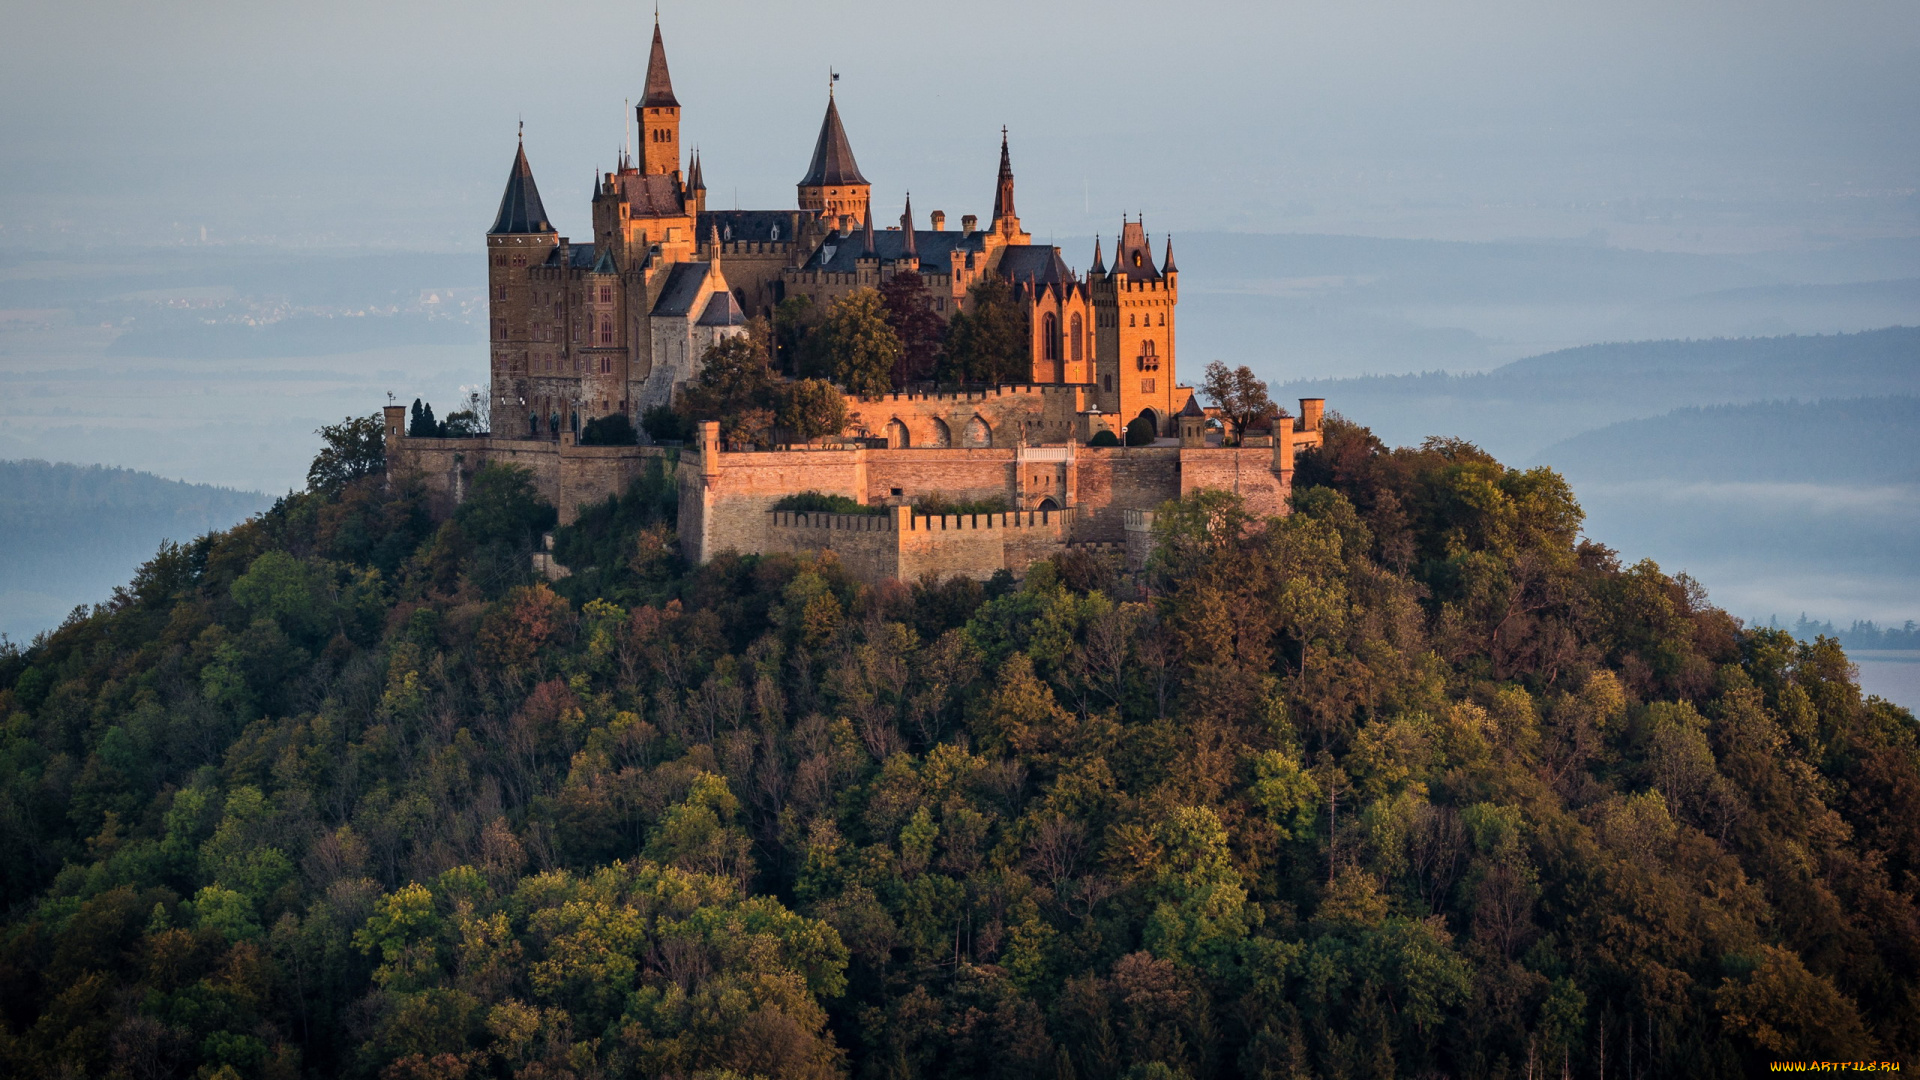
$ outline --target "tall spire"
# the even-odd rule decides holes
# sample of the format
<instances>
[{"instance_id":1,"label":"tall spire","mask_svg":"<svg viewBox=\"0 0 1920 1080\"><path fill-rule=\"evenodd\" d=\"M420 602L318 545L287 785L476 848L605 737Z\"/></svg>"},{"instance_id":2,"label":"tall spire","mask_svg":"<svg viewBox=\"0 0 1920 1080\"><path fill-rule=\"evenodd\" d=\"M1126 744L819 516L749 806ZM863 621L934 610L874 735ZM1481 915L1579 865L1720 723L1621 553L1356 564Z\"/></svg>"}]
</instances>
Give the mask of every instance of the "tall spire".
<instances>
[{"instance_id":1,"label":"tall spire","mask_svg":"<svg viewBox=\"0 0 1920 1080\"><path fill-rule=\"evenodd\" d=\"M1178 271L1175 263L1172 245L1171 234L1168 234L1165 251L1165 257L1161 268L1163 273L1171 274Z\"/></svg>"},{"instance_id":2,"label":"tall spire","mask_svg":"<svg viewBox=\"0 0 1920 1080\"><path fill-rule=\"evenodd\" d=\"M992 215L992 221L998 221L1007 218L1017 218L1014 203L1014 181L1011 167L1007 135L1007 129L1003 126L1003 135L997 183Z\"/></svg>"},{"instance_id":3,"label":"tall spire","mask_svg":"<svg viewBox=\"0 0 1920 1080\"><path fill-rule=\"evenodd\" d=\"M704 183L699 154L697 147L693 153L687 189L691 192L702 192L706 190Z\"/></svg>"},{"instance_id":4,"label":"tall spire","mask_svg":"<svg viewBox=\"0 0 1920 1080\"><path fill-rule=\"evenodd\" d=\"M860 173L837 109L836 101L831 94L807 174L800 182L801 186L864 185L869 183Z\"/></svg>"},{"instance_id":5,"label":"tall spire","mask_svg":"<svg viewBox=\"0 0 1920 1080\"><path fill-rule=\"evenodd\" d=\"M904 253L917 257L917 249L910 194L908 192L905 203L905 209L901 219L904 236Z\"/></svg>"},{"instance_id":6,"label":"tall spire","mask_svg":"<svg viewBox=\"0 0 1920 1080\"><path fill-rule=\"evenodd\" d=\"M680 107L672 88L657 13L653 32L645 84L642 107Z\"/></svg>"},{"instance_id":7,"label":"tall spire","mask_svg":"<svg viewBox=\"0 0 1920 1080\"><path fill-rule=\"evenodd\" d=\"M1088 276L1105 274L1105 268L1101 245L1101 238L1096 235L1096 247L1093 258L1093 263Z\"/></svg>"},{"instance_id":8,"label":"tall spire","mask_svg":"<svg viewBox=\"0 0 1920 1080\"><path fill-rule=\"evenodd\" d=\"M551 231L522 143L516 147L516 154L491 233L534 233Z\"/></svg>"},{"instance_id":9,"label":"tall spire","mask_svg":"<svg viewBox=\"0 0 1920 1080\"><path fill-rule=\"evenodd\" d=\"M876 253L875 235L871 207L869 206L864 216L863 229L863 253L870 256Z\"/></svg>"}]
</instances>

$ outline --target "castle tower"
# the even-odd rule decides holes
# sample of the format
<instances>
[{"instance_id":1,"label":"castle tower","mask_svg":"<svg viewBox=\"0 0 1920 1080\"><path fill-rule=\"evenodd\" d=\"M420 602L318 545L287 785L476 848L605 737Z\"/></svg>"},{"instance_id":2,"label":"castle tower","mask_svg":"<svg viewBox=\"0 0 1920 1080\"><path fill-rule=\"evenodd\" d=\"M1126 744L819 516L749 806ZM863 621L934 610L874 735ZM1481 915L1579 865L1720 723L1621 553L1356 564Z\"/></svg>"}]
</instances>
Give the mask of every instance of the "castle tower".
<instances>
[{"instance_id":1,"label":"castle tower","mask_svg":"<svg viewBox=\"0 0 1920 1080\"><path fill-rule=\"evenodd\" d=\"M561 240L547 219L522 143L518 146L495 220L487 235L488 250L490 366L493 413L504 430L513 429L528 397L527 381L533 339L533 299L528 268L542 265Z\"/></svg>"},{"instance_id":2,"label":"castle tower","mask_svg":"<svg viewBox=\"0 0 1920 1080\"><path fill-rule=\"evenodd\" d=\"M807 174L798 184L799 208L817 213L830 220L828 224L844 232L863 220L868 210L870 184L859 172L830 87L829 101Z\"/></svg>"},{"instance_id":3,"label":"castle tower","mask_svg":"<svg viewBox=\"0 0 1920 1080\"><path fill-rule=\"evenodd\" d=\"M695 215L704 213L706 206L706 192L699 154L697 148L693 155L687 183L687 194L694 206Z\"/></svg>"},{"instance_id":4,"label":"castle tower","mask_svg":"<svg viewBox=\"0 0 1920 1080\"><path fill-rule=\"evenodd\" d=\"M641 162L643 174L679 175L680 167L680 108L672 88L657 13L643 96L636 110L642 142Z\"/></svg>"},{"instance_id":5,"label":"castle tower","mask_svg":"<svg viewBox=\"0 0 1920 1080\"><path fill-rule=\"evenodd\" d=\"M1125 221L1110 272L1091 277L1097 329L1095 351L1097 398L1103 411L1118 413L1126 424L1146 412L1161 434L1172 434L1176 376L1176 318L1178 270L1173 263L1170 241L1164 266L1157 266L1141 221Z\"/></svg>"}]
</instances>

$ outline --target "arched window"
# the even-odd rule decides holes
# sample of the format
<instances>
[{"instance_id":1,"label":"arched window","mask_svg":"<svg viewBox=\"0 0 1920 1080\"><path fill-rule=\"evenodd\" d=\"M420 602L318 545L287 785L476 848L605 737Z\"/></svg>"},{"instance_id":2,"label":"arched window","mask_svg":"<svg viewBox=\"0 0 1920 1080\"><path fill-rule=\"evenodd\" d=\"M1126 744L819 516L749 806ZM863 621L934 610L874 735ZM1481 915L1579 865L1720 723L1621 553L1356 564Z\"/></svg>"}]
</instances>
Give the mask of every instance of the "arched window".
<instances>
[{"instance_id":1,"label":"arched window","mask_svg":"<svg viewBox=\"0 0 1920 1080\"><path fill-rule=\"evenodd\" d=\"M1045 360L1055 360L1059 358L1060 352L1058 337L1058 325L1056 317L1053 313L1049 312L1044 315L1042 322L1042 355Z\"/></svg>"},{"instance_id":2,"label":"arched window","mask_svg":"<svg viewBox=\"0 0 1920 1080\"><path fill-rule=\"evenodd\" d=\"M965 430L965 445L969 447L990 447L992 434L990 427L983 418L976 414L968 423Z\"/></svg>"},{"instance_id":3,"label":"arched window","mask_svg":"<svg viewBox=\"0 0 1920 1080\"><path fill-rule=\"evenodd\" d=\"M1132 327L1136 325L1136 315L1130 313L1128 325Z\"/></svg>"},{"instance_id":4,"label":"arched window","mask_svg":"<svg viewBox=\"0 0 1920 1080\"><path fill-rule=\"evenodd\" d=\"M1158 325L1162 326L1166 326L1165 316L1165 312L1159 313Z\"/></svg>"},{"instance_id":5,"label":"arched window","mask_svg":"<svg viewBox=\"0 0 1920 1080\"><path fill-rule=\"evenodd\" d=\"M1083 362L1083 328L1082 317L1077 313L1072 316L1070 323L1070 357L1073 362L1078 363Z\"/></svg>"},{"instance_id":6,"label":"arched window","mask_svg":"<svg viewBox=\"0 0 1920 1080\"><path fill-rule=\"evenodd\" d=\"M600 325L600 340L601 344L612 344L614 339L613 336L613 327L612 320L608 317L603 316Z\"/></svg>"}]
</instances>

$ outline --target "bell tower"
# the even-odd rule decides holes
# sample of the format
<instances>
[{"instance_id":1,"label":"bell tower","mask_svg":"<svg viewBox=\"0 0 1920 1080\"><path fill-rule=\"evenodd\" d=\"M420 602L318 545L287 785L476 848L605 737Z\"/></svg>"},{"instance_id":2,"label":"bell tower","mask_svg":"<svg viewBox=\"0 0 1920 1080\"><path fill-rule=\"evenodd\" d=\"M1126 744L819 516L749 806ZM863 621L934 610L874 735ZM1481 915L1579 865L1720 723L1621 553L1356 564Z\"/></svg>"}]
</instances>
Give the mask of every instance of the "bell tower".
<instances>
[{"instance_id":1,"label":"bell tower","mask_svg":"<svg viewBox=\"0 0 1920 1080\"><path fill-rule=\"evenodd\" d=\"M636 109L642 146L641 159L643 173L677 175L680 170L680 107L672 88L658 18L656 14L643 97Z\"/></svg>"}]
</instances>

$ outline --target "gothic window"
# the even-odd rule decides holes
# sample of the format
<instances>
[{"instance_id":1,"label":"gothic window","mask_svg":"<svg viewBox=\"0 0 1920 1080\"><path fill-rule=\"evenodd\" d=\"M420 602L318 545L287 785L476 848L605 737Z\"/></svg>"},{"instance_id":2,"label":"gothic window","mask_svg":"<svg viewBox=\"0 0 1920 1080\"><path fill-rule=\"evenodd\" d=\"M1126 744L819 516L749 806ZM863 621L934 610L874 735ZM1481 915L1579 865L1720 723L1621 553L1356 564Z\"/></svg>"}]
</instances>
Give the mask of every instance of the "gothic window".
<instances>
[{"instance_id":1,"label":"gothic window","mask_svg":"<svg viewBox=\"0 0 1920 1080\"><path fill-rule=\"evenodd\" d=\"M524 254L514 254L512 264L516 268L523 268L526 264L526 258Z\"/></svg>"},{"instance_id":2,"label":"gothic window","mask_svg":"<svg viewBox=\"0 0 1920 1080\"><path fill-rule=\"evenodd\" d=\"M1166 326L1165 313L1163 312L1159 314L1158 325L1161 326Z\"/></svg>"},{"instance_id":3,"label":"gothic window","mask_svg":"<svg viewBox=\"0 0 1920 1080\"><path fill-rule=\"evenodd\" d=\"M1132 327L1136 325L1136 315L1130 313L1128 325Z\"/></svg>"},{"instance_id":4,"label":"gothic window","mask_svg":"<svg viewBox=\"0 0 1920 1080\"><path fill-rule=\"evenodd\" d=\"M1047 360L1057 360L1060 355L1060 349L1058 337L1058 326L1056 316L1050 312L1044 315L1042 322L1042 344L1043 358Z\"/></svg>"},{"instance_id":5,"label":"gothic window","mask_svg":"<svg viewBox=\"0 0 1920 1080\"><path fill-rule=\"evenodd\" d=\"M613 328L611 318L603 317L600 324L600 344L613 344Z\"/></svg>"},{"instance_id":6,"label":"gothic window","mask_svg":"<svg viewBox=\"0 0 1920 1080\"><path fill-rule=\"evenodd\" d=\"M496 255L494 259L494 265L497 266L503 267L507 265L507 260L505 255Z\"/></svg>"},{"instance_id":7,"label":"gothic window","mask_svg":"<svg viewBox=\"0 0 1920 1080\"><path fill-rule=\"evenodd\" d=\"M563 302L557 301L553 305L553 310L555 319L560 319L564 318Z\"/></svg>"},{"instance_id":8,"label":"gothic window","mask_svg":"<svg viewBox=\"0 0 1920 1080\"><path fill-rule=\"evenodd\" d=\"M601 285L599 292L600 303L611 303L613 298L611 286L605 285Z\"/></svg>"},{"instance_id":9,"label":"gothic window","mask_svg":"<svg viewBox=\"0 0 1920 1080\"><path fill-rule=\"evenodd\" d=\"M500 284L495 286L495 301L505 302L508 298L508 286L504 284Z\"/></svg>"},{"instance_id":10,"label":"gothic window","mask_svg":"<svg viewBox=\"0 0 1920 1080\"><path fill-rule=\"evenodd\" d=\"M494 336L496 340L507 340L506 322L502 319L496 319L494 322Z\"/></svg>"},{"instance_id":11,"label":"gothic window","mask_svg":"<svg viewBox=\"0 0 1920 1080\"><path fill-rule=\"evenodd\" d=\"M1073 362L1078 363L1083 360L1083 326L1081 316L1077 313L1072 316L1070 323L1070 355Z\"/></svg>"},{"instance_id":12,"label":"gothic window","mask_svg":"<svg viewBox=\"0 0 1920 1080\"><path fill-rule=\"evenodd\" d=\"M611 355L603 355L601 359L601 373L608 374L611 372Z\"/></svg>"}]
</instances>

